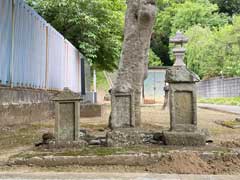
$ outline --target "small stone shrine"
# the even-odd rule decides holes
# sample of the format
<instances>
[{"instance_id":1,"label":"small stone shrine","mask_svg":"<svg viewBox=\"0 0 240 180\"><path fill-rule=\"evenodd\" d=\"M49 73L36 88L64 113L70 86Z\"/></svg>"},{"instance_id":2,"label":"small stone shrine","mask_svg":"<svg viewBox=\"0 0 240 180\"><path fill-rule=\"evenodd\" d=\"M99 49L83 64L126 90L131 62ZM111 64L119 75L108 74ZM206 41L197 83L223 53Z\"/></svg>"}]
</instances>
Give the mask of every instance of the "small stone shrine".
<instances>
[{"instance_id":1,"label":"small stone shrine","mask_svg":"<svg viewBox=\"0 0 240 180\"><path fill-rule=\"evenodd\" d=\"M171 68L167 70L166 75L166 82L169 83L169 93L170 115L170 131L166 131L163 133L164 139L166 145L175 145L198 146L205 145L206 138L204 134L197 129L197 102L196 87L196 83L200 80L198 76L189 70L187 68L183 60L184 59L185 51L183 44L188 42L188 38L184 36L181 32L177 32L176 36L170 40L171 43L175 43L176 47L172 50L176 58L175 64Z\"/></svg>"},{"instance_id":2,"label":"small stone shrine","mask_svg":"<svg viewBox=\"0 0 240 180\"><path fill-rule=\"evenodd\" d=\"M52 99L55 103L55 112L56 116L55 123L55 136L57 143L61 143L68 142L78 141L79 135L79 130L80 110L80 95L77 94L71 91L67 88L64 88L64 91L60 93L55 97Z\"/></svg>"}]
</instances>

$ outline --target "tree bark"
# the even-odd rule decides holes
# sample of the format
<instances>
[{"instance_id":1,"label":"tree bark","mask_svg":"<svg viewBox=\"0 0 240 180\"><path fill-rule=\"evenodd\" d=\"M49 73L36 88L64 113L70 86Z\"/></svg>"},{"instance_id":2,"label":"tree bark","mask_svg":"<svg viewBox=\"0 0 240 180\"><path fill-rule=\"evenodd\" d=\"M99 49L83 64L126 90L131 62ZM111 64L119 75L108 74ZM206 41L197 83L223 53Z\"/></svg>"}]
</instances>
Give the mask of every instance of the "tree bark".
<instances>
[{"instance_id":1,"label":"tree bark","mask_svg":"<svg viewBox=\"0 0 240 180\"><path fill-rule=\"evenodd\" d=\"M124 93L133 92L135 100L134 99L135 117L135 126L139 126L141 122L141 112L140 110L141 92L143 85L144 80L147 76L148 64L148 52L150 47L150 43L152 31L155 19L156 9L155 0L127 0L127 10L125 18L124 41L122 51L119 67L117 78L111 93ZM111 105L114 106L114 104Z\"/></svg>"}]
</instances>

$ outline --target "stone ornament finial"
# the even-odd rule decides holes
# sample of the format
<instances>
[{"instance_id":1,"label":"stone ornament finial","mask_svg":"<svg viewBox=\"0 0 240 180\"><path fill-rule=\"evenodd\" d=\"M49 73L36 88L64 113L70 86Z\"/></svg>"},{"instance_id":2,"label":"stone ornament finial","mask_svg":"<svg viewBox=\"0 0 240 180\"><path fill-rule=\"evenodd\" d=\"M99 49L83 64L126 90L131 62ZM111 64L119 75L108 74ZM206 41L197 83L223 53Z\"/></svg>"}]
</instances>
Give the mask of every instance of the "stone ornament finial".
<instances>
[{"instance_id":1,"label":"stone ornament finial","mask_svg":"<svg viewBox=\"0 0 240 180\"><path fill-rule=\"evenodd\" d=\"M170 43L174 43L175 45L175 49L174 47L173 52L176 58L176 60L173 66L186 66L186 64L184 62L185 51L186 51L184 47L183 46L184 44L188 42L188 38L185 36L184 35L184 34L179 31L177 31L176 36L170 39Z\"/></svg>"}]
</instances>

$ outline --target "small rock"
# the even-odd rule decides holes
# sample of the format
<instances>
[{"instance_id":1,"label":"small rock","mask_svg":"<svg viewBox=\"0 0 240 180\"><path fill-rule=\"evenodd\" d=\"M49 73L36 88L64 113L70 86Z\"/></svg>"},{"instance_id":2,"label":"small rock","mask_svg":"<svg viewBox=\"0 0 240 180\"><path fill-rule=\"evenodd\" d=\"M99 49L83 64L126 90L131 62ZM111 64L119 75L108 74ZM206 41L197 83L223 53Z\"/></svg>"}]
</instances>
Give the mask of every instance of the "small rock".
<instances>
[{"instance_id":1,"label":"small rock","mask_svg":"<svg viewBox=\"0 0 240 180\"><path fill-rule=\"evenodd\" d=\"M79 134L79 138L87 136L86 135L86 130L80 130Z\"/></svg>"},{"instance_id":2,"label":"small rock","mask_svg":"<svg viewBox=\"0 0 240 180\"><path fill-rule=\"evenodd\" d=\"M104 132L106 130L103 128L99 128L98 131L100 132Z\"/></svg>"},{"instance_id":3,"label":"small rock","mask_svg":"<svg viewBox=\"0 0 240 180\"><path fill-rule=\"evenodd\" d=\"M159 144L160 142L161 141L152 140L148 142L152 143L150 144Z\"/></svg>"},{"instance_id":4,"label":"small rock","mask_svg":"<svg viewBox=\"0 0 240 180\"><path fill-rule=\"evenodd\" d=\"M101 145L101 140L99 139L95 140L91 140L89 141L89 145Z\"/></svg>"},{"instance_id":5,"label":"small rock","mask_svg":"<svg viewBox=\"0 0 240 180\"><path fill-rule=\"evenodd\" d=\"M240 117L237 117L235 120L238 122L240 122Z\"/></svg>"},{"instance_id":6,"label":"small rock","mask_svg":"<svg viewBox=\"0 0 240 180\"><path fill-rule=\"evenodd\" d=\"M163 141L163 133L155 133L153 136L153 140L158 141Z\"/></svg>"}]
</instances>

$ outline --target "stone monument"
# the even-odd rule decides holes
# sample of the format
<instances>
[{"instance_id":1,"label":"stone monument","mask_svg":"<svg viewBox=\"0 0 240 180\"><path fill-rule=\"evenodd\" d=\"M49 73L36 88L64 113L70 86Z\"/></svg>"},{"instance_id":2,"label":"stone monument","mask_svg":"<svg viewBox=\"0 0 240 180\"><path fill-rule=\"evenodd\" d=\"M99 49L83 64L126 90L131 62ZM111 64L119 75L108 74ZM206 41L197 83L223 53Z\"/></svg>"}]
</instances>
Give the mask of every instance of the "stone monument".
<instances>
[{"instance_id":1,"label":"stone monument","mask_svg":"<svg viewBox=\"0 0 240 180\"><path fill-rule=\"evenodd\" d=\"M141 93L142 88L144 80L147 76L148 62L148 52L150 45L150 41L155 18L156 10L155 0L127 0L127 11L125 17L124 42L120 61L118 74L115 83L111 92L111 97L112 111L111 116L109 119L109 125L112 129L121 128L135 127L140 125L141 121L140 107Z\"/></svg>"},{"instance_id":2,"label":"stone monument","mask_svg":"<svg viewBox=\"0 0 240 180\"><path fill-rule=\"evenodd\" d=\"M55 103L55 113L56 117L55 122L55 134L56 142L58 143L71 142L78 141L79 135L79 130L80 110L80 95L74 93L67 88L64 88L64 91L60 93L55 97L52 99Z\"/></svg>"},{"instance_id":3,"label":"stone monument","mask_svg":"<svg viewBox=\"0 0 240 180\"><path fill-rule=\"evenodd\" d=\"M167 70L166 75L166 81L169 85L169 93L170 115L170 131L166 131L163 133L164 135L165 144L170 145L183 145L196 146L205 145L206 137L202 132L197 130L197 102L196 87L196 83L200 80L198 76L189 70L187 68L183 60L184 59L185 51L183 44L188 42L188 38L184 36L181 32L177 32L176 36L169 40L171 43L175 43L176 46L173 50L176 60L174 64L171 68Z\"/></svg>"}]
</instances>

